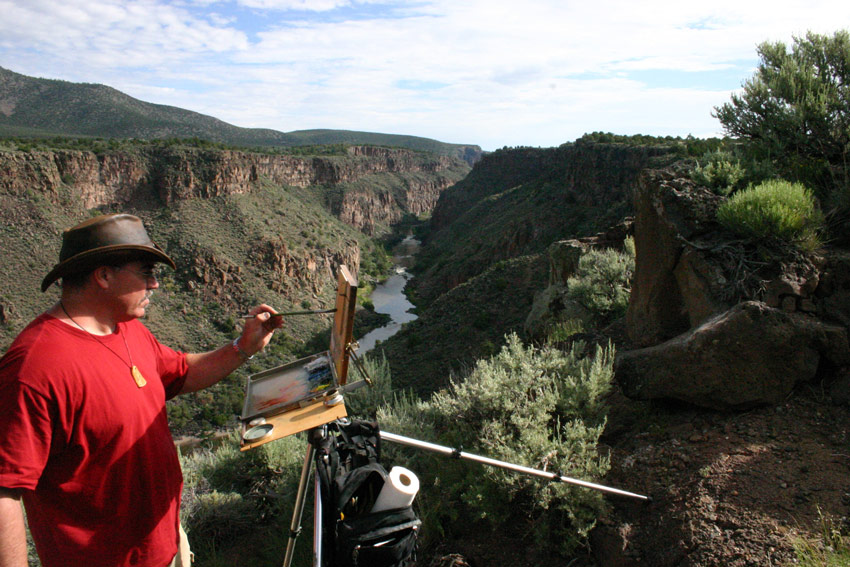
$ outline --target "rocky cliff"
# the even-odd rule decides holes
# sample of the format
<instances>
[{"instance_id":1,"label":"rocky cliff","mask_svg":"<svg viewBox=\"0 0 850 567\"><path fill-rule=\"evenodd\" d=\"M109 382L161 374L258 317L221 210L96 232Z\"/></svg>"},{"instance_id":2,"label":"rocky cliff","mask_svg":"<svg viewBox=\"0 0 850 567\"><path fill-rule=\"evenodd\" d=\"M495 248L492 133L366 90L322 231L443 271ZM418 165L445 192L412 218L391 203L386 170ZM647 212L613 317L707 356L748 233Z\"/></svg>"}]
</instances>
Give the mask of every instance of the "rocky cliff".
<instances>
[{"instance_id":1,"label":"rocky cliff","mask_svg":"<svg viewBox=\"0 0 850 567\"><path fill-rule=\"evenodd\" d=\"M542 149L522 148L498 151L483 158L463 181L442 193L432 215L431 232L420 260L423 275L413 283L423 303L433 301L441 294L481 273L494 263L524 255L544 252L549 244L558 240L593 234L618 222L633 211L631 193L641 171L648 167L668 164L676 159L675 147L668 145L642 146L578 141L558 148Z\"/></svg>"},{"instance_id":2,"label":"rocky cliff","mask_svg":"<svg viewBox=\"0 0 850 567\"><path fill-rule=\"evenodd\" d=\"M640 348L619 353L617 367L618 380L628 395L645 399L668 398L720 409L779 403L799 384L810 382L850 363L847 320L850 309L845 290L850 288L846 266L847 251L828 247L813 255L755 245L725 233L715 220L717 207L723 198L695 185L678 170L646 171L635 190L635 241L637 261L626 325L632 344Z\"/></svg>"},{"instance_id":3,"label":"rocky cliff","mask_svg":"<svg viewBox=\"0 0 850 567\"><path fill-rule=\"evenodd\" d=\"M406 213L419 214L432 209L440 192L464 176L467 168L462 163L447 157L394 149L354 146L349 148L346 156L300 157L214 150L159 148L153 147L142 151L95 154L90 152L63 150L39 152L0 152L0 191L22 196L28 191L58 192L64 185L72 186L86 208L119 205L156 196L166 207L180 199L211 197L250 193L261 180L276 185L301 187L318 186L339 186L353 183L381 174L400 176L398 198L384 191L377 199L361 198L362 190L344 194L335 211L344 220L368 232L377 223L391 223Z\"/></svg>"}]
</instances>

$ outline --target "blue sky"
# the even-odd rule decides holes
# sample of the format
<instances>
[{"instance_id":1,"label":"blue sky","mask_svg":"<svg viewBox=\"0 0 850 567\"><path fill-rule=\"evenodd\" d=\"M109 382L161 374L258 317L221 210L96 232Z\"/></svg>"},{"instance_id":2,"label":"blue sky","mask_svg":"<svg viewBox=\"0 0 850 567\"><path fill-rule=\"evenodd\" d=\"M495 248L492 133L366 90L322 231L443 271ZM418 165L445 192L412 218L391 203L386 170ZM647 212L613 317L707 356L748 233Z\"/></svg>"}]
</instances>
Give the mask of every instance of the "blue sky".
<instances>
[{"instance_id":1,"label":"blue sky","mask_svg":"<svg viewBox=\"0 0 850 567\"><path fill-rule=\"evenodd\" d=\"M603 0L171 0L0 0L0 66L26 75L109 85L144 101L177 106L210 115L239 126L272 128L283 131L317 128L347 129L423 136L448 142L477 144L490 151L505 146L556 146L592 131L632 134L713 136L723 133L711 110L725 101L751 74L758 62L756 47L761 41L791 41L809 31L831 34L850 21L850 1L647 0L642 2Z\"/></svg>"}]
</instances>

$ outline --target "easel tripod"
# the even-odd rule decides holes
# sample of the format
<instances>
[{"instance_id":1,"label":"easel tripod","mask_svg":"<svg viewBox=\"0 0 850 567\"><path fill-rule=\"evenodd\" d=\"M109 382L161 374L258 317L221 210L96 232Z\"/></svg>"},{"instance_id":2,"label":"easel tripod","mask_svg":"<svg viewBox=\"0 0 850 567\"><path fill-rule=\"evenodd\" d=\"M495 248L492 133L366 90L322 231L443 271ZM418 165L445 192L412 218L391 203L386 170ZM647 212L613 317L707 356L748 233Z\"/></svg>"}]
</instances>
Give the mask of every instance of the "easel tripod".
<instances>
[{"instance_id":1,"label":"easel tripod","mask_svg":"<svg viewBox=\"0 0 850 567\"><path fill-rule=\"evenodd\" d=\"M308 447L301 473L285 556L283 566L289 567L292 561L295 542L301 531L301 525L306 498L307 489L312 465L316 455L316 448L327 433L327 426L325 425L313 429L308 432ZM322 513L322 499L318 475L315 475L314 486L314 514L313 557L312 566L322 566L322 524L323 520Z\"/></svg>"},{"instance_id":2,"label":"easel tripod","mask_svg":"<svg viewBox=\"0 0 850 567\"><path fill-rule=\"evenodd\" d=\"M294 552L295 542L302 530L301 526L310 476L313 464L318 454L318 448L328 435L328 423L308 430L307 435L308 444L299 482L284 562L284 567L290 567ZM316 567L322 567L323 514L322 507L322 498L319 475L317 473L314 477L314 522L313 545L313 558L312 565ZM340 393L353 391L369 383L365 379L340 388ZM341 399L338 403L342 403Z\"/></svg>"}]
</instances>

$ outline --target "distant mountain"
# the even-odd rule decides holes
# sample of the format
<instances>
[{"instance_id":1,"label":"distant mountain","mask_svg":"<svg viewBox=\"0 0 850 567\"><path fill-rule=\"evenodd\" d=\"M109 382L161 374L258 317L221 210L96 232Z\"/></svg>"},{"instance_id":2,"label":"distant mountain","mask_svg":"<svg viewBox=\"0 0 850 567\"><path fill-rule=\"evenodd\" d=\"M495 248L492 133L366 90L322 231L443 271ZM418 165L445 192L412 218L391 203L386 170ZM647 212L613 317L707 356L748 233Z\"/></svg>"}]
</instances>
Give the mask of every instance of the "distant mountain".
<instances>
[{"instance_id":1,"label":"distant mountain","mask_svg":"<svg viewBox=\"0 0 850 567\"><path fill-rule=\"evenodd\" d=\"M473 163L482 155L481 147L472 145L450 144L421 137L338 130L307 130L285 133L270 129L238 127L210 116L171 106L148 103L134 98L108 86L29 77L0 67L0 137L18 136L29 137L63 136L84 137L157 139L168 138L199 138L233 146L254 147L320 145L340 143L391 146L452 156Z\"/></svg>"}]
</instances>

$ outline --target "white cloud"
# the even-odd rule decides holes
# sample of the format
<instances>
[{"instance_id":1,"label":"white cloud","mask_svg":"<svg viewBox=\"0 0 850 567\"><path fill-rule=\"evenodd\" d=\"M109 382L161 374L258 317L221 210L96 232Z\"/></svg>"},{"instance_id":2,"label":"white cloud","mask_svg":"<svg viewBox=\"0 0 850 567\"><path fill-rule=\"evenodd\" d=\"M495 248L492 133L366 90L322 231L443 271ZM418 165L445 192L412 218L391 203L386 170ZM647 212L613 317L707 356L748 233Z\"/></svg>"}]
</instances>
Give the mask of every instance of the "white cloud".
<instances>
[{"instance_id":1,"label":"white cloud","mask_svg":"<svg viewBox=\"0 0 850 567\"><path fill-rule=\"evenodd\" d=\"M300 10L322 12L345 6L351 3L347 0L239 0L239 4L250 8L278 10Z\"/></svg>"},{"instance_id":2,"label":"white cloud","mask_svg":"<svg viewBox=\"0 0 850 567\"><path fill-rule=\"evenodd\" d=\"M378 2L353 0L69 0L59 3L48 0L0 0L0 65L25 74L108 84L139 98L207 113L237 125L288 130L321 127L372 130L432 137L454 142L478 143L489 149L506 145L556 145L593 130L666 135L715 134L719 128L710 111L740 85L756 61L756 44L766 40L788 41L807 30L832 34L838 22L850 22L850 2L817 0L681 2L677 0L619 1L507 0L393 0ZM704 77L707 84L675 86L658 78Z\"/></svg>"}]
</instances>

